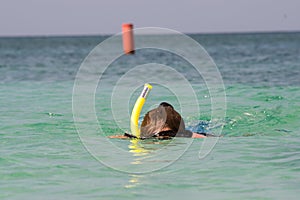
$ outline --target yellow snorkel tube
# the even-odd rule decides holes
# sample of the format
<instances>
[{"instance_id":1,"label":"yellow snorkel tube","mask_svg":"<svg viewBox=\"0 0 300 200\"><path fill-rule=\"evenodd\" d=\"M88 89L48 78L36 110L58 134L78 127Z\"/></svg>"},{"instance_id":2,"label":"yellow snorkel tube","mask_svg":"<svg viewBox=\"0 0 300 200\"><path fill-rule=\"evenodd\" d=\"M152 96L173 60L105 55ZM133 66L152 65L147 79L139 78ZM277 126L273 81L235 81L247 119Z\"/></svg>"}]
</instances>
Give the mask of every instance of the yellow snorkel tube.
<instances>
[{"instance_id":1,"label":"yellow snorkel tube","mask_svg":"<svg viewBox=\"0 0 300 200\"><path fill-rule=\"evenodd\" d=\"M140 138L140 130L138 126L138 122L140 114L141 111L146 100L147 96L152 88L153 87L149 84L147 82L144 86L144 88L141 94L137 100L132 111L131 118L131 123L130 125L131 129L131 133L137 137L138 138Z\"/></svg>"}]
</instances>

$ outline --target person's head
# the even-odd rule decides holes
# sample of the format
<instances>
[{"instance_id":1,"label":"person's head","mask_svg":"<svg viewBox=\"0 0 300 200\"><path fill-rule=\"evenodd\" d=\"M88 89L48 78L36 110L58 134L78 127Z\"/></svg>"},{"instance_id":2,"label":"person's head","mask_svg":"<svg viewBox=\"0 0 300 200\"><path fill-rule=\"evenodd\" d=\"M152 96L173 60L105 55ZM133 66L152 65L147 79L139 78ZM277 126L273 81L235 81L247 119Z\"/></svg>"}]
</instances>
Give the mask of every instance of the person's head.
<instances>
[{"instance_id":1,"label":"person's head","mask_svg":"<svg viewBox=\"0 0 300 200\"><path fill-rule=\"evenodd\" d=\"M141 137L144 138L149 138L155 136L162 136L175 137L177 133L182 134L186 132L185 130L185 126L184 122L182 118L178 112L174 110L173 106L168 103L164 102L162 102L158 107L148 112L145 116L141 125Z\"/></svg>"}]
</instances>

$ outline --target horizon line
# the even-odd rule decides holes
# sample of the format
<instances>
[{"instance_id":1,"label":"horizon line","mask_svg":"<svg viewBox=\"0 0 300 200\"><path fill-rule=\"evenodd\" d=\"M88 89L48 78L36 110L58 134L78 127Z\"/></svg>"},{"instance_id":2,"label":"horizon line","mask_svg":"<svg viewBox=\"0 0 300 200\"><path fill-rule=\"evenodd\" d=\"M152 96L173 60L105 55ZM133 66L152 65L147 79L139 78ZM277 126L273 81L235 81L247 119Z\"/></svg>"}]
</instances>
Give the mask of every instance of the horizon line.
<instances>
[{"instance_id":1,"label":"horizon line","mask_svg":"<svg viewBox=\"0 0 300 200\"><path fill-rule=\"evenodd\" d=\"M118 33L101 33L81 34L31 34L25 35L27 34L13 35L0 35L0 38L34 38L61 37L95 37L99 36L103 37L107 36L107 37L121 33L120 32ZM271 30L273 31L267 30L263 30L265 31L234 31L214 32L182 32L183 34L190 35L216 35L245 34L268 34L293 33L300 33L300 30ZM157 33L159 34L153 33L149 33L151 34L144 34L147 35L164 35L161 33Z\"/></svg>"}]
</instances>

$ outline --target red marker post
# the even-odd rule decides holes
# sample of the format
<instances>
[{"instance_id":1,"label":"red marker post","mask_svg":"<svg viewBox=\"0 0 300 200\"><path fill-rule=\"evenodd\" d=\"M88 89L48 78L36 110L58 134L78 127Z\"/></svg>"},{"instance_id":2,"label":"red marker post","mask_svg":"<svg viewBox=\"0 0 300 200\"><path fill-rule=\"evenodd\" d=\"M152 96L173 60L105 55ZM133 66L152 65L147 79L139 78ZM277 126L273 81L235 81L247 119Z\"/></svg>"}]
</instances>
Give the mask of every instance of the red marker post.
<instances>
[{"instance_id":1,"label":"red marker post","mask_svg":"<svg viewBox=\"0 0 300 200\"><path fill-rule=\"evenodd\" d=\"M134 54L135 50L134 49L134 43L133 28L133 24L123 24L122 27L122 31L123 45L123 49L125 54Z\"/></svg>"}]
</instances>

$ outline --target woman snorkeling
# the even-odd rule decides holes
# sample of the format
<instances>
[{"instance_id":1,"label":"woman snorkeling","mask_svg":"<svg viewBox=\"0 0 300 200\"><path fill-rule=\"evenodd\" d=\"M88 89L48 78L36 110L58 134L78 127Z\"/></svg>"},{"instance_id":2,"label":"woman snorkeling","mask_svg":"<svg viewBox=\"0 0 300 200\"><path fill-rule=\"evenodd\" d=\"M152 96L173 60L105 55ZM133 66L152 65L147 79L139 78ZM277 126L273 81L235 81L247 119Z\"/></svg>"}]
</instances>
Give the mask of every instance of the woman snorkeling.
<instances>
[{"instance_id":1,"label":"woman snorkeling","mask_svg":"<svg viewBox=\"0 0 300 200\"><path fill-rule=\"evenodd\" d=\"M166 102L162 102L158 107L147 112L142 122L140 130L140 139L147 139L151 138L164 139L168 139L174 137L180 137L199 138L203 138L207 137L207 133L195 133L185 129L185 124L183 119L180 114L176 111L172 105ZM123 135L110 136L110 138L137 138L137 136L126 133Z\"/></svg>"}]
</instances>

